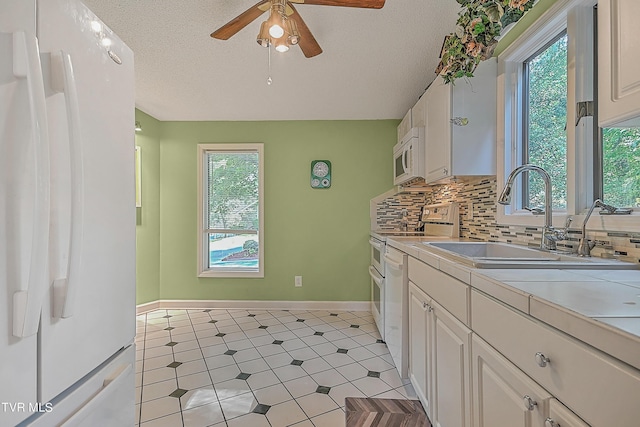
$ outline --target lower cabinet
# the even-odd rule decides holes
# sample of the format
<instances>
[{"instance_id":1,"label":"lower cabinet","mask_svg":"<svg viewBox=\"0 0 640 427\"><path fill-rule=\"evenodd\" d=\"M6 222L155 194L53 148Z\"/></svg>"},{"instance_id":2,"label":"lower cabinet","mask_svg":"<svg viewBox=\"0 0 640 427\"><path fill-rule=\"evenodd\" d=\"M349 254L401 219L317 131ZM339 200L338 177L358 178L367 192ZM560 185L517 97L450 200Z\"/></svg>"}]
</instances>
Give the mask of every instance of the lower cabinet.
<instances>
[{"instance_id":1,"label":"lower cabinet","mask_svg":"<svg viewBox=\"0 0 640 427\"><path fill-rule=\"evenodd\" d=\"M470 390L471 372L470 350L471 346L471 331L424 292L416 284L409 282L409 348L409 377L434 427L471 427L471 394Z\"/></svg>"},{"instance_id":2,"label":"lower cabinet","mask_svg":"<svg viewBox=\"0 0 640 427\"><path fill-rule=\"evenodd\" d=\"M434 412L434 405L432 405L432 391L429 383L432 377L431 364L432 366L431 353L432 355L433 332L432 321L430 313L432 300L413 283L409 281L409 377L417 395L430 419L433 420Z\"/></svg>"},{"instance_id":3,"label":"lower cabinet","mask_svg":"<svg viewBox=\"0 0 640 427\"><path fill-rule=\"evenodd\" d=\"M469 329L441 306L433 300L432 307L432 314L434 330L433 358L434 372L434 382L433 387L435 399L435 416L433 420L434 427L471 427L471 339L472 333Z\"/></svg>"},{"instance_id":4,"label":"lower cabinet","mask_svg":"<svg viewBox=\"0 0 640 427\"><path fill-rule=\"evenodd\" d=\"M474 335L472 340L473 368L473 378L474 423L475 427L535 427L544 426L546 416L546 406L551 395L539 386L491 347L478 337Z\"/></svg>"},{"instance_id":5,"label":"lower cabinet","mask_svg":"<svg viewBox=\"0 0 640 427\"><path fill-rule=\"evenodd\" d=\"M577 416L478 336L474 334L472 339L473 373L473 400L474 426L479 427L590 427Z\"/></svg>"}]
</instances>

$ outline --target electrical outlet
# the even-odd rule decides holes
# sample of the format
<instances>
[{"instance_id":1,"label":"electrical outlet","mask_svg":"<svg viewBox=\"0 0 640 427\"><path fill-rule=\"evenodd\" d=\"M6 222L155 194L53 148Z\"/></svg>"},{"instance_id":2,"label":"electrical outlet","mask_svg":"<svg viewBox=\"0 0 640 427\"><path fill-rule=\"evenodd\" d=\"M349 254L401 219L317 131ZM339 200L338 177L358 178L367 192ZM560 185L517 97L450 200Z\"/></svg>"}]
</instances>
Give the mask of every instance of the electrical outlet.
<instances>
[{"instance_id":1,"label":"electrical outlet","mask_svg":"<svg viewBox=\"0 0 640 427\"><path fill-rule=\"evenodd\" d=\"M295 276L294 281L295 283L295 287L302 287L302 276Z\"/></svg>"}]
</instances>

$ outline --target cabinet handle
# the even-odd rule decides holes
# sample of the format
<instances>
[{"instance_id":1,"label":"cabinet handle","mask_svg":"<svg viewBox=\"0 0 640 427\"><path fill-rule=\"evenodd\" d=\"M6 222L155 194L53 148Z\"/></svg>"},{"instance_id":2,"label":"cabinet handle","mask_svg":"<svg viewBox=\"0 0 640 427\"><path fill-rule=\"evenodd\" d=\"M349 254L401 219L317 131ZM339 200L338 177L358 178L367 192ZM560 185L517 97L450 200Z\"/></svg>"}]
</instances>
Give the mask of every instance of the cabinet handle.
<instances>
[{"instance_id":1,"label":"cabinet handle","mask_svg":"<svg viewBox=\"0 0 640 427\"><path fill-rule=\"evenodd\" d=\"M550 363L550 359L540 352L535 353L535 359L538 366L543 368L547 366L548 363Z\"/></svg>"},{"instance_id":2,"label":"cabinet handle","mask_svg":"<svg viewBox=\"0 0 640 427\"><path fill-rule=\"evenodd\" d=\"M428 312L432 312L433 311L433 307L430 305L428 305L427 308Z\"/></svg>"},{"instance_id":3,"label":"cabinet handle","mask_svg":"<svg viewBox=\"0 0 640 427\"><path fill-rule=\"evenodd\" d=\"M556 422L551 418L547 417L545 421L545 427L561 427L561 425Z\"/></svg>"},{"instance_id":4,"label":"cabinet handle","mask_svg":"<svg viewBox=\"0 0 640 427\"><path fill-rule=\"evenodd\" d=\"M443 174L446 175L448 175L448 169L446 168L443 169Z\"/></svg>"},{"instance_id":5,"label":"cabinet handle","mask_svg":"<svg viewBox=\"0 0 640 427\"><path fill-rule=\"evenodd\" d=\"M530 397L529 395L525 395L523 399L524 405L526 410L527 409L529 411L533 411L537 405L537 402Z\"/></svg>"},{"instance_id":6,"label":"cabinet handle","mask_svg":"<svg viewBox=\"0 0 640 427\"><path fill-rule=\"evenodd\" d=\"M423 309L426 309L428 306L429 305L425 302L423 302Z\"/></svg>"}]
</instances>

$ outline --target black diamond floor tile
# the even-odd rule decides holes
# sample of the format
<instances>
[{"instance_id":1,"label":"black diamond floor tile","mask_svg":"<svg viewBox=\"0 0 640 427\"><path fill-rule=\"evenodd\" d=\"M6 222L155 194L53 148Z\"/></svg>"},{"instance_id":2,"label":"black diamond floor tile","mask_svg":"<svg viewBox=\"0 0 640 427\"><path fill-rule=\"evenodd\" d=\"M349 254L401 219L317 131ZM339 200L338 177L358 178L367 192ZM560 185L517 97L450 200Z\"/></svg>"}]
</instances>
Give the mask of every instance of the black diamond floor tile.
<instances>
[{"instance_id":1,"label":"black diamond floor tile","mask_svg":"<svg viewBox=\"0 0 640 427\"><path fill-rule=\"evenodd\" d=\"M323 386L318 386L316 390L316 393L327 394L329 394L331 387Z\"/></svg>"},{"instance_id":2,"label":"black diamond floor tile","mask_svg":"<svg viewBox=\"0 0 640 427\"><path fill-rule=\"evenodd\" d=\"M280 345L282 345L284 341L280 340L275 340L271 343L273 344Z\"/></svg>"},{"instance_id":3,"label":"black diamond floor tile","mask_svg":"<svg viewBox=\"0 0 640 427\"><path fill-rule=\"evenodd\" d=\"M182 397L184 394L188 392L188 390L178 388L169 395L169 397L173 397L178 398Z\"/></svg>"},{"instance_id":4,"label":"black diamond floor tile","mask_svg":"<svg viewBox=\"0 0 640 427\"><path fill-rule=\"evenodd\" d=\"M381 339L377 339L376 342L377 343L381 344L385 344L385 342Z\"/></svg>"},{"instance_id":5,"label":"black diamond floor tile","mask_svg":"<svg viewBox=\"0 0 640 427\"><path fill-rule=\"evenodd\" d=\"M168 318L166 319L173 317L170 315L165 315L167 316L163 316L163 318Z\"/></svg>"},{"instance_id":6,"label":"black diamond floor tile","mask_svg":"<svg viewBox=\"0 0 640 427\"><path fill-rule=\"evenodd\" d=\"M304 363L302 362L304 361L295 359L289 364L297 366L300 366Z\"/></svg>"},{"instance_id":7,"label":"black diamond floor tile","mask_svg":"<svg viewBox=\"0 0 640 427\"><path fill-rule=\"evenodd\" d=\"M229 355L233 356L233 355L238 352L234 350L228 350L223 354L225 355Z\"/></svg>"},{"instance_id":8,"label":"black diamond floor tile","mask_svg":"<svg viewBox=\"0 0 640 427\"><path fill-rule=\"evenodd\" d=\"M218 322L217 320L211 320L207 323L211 323L214 324Z\"/></svg>"},{"instance_id":9,"label":"black diamond floor tile","mask_svg":"<svg viewBox=\"0 0 640 427\"><path fill-rule=\"evenodd\" d=\"M213 311L210 309L207 309L203 310L203 312L207 313Z\"/></svg>"},{"instance_id":10,"label":"black diamond floor tile","mask_svg":"<svg viewBox=\"0 0 640 427\"><path fill-rule=\"evenodd\" d=\"M336 353L347 354L348 350L347 349L343 349L341 348L336 351L338 352Z\"/></svg>"},{"instance_id":11,"label":"black diamond floor tile","mask_svg":"<svg viewBox=\"0 0 640 427\"><path fill-rule=\"evenodd\" d=\"M358 328L361 326L359 325L353 324L349 326L352 328Z\"/></svg>"},{"instance_id":12,"label":"black diamond floor tile","mask_svg":"<svg viewBox=\"0 0 640 427\"><path fill-rule=\"evenodd\" d=\"M176 329L173 327L166 327L168 328L164 328L164 330L169 331L174 330L172 329Z\"/></svg>"},{"instance_id":13,"label":"black diamond floor tile","mask_svg":"<svg viewBox=\"0 0 640 427\"><path fill-rule=\"evenodd\" d=\"M324 332L315 332L314 335L317 336L323 336L324 334Z\"/></svg>"},{"instance_id":14,"label":"black diamond floor tile","mask_svg":"<svg viewBox=\"0 0 640 427\"><path fill-rule=\"evenodd\" d=\"M258 329L267 329L268 327L269 326L262 325L258 327L260 328Z\"/></svg>"},{"instance_id":15,"label":"black diamond floor tile","mask_svg":"<svg viewBox=\"0 0 640 427\"><path fill-rule=\"evenodd\" d=\"M307 319L297 319L297 322L303 322Z\"/></svg>"},{"instance_id":16,"label":"black diamond floor tile","mask_svg":"<svg viewBox=\"0 0 640 427\"><path fill-rule=\"evenodd\" d=\"M219 333L214 336L218 337L223 337L227 334L223 333Z\"/></svg>"},{"instance_id":17,"label":"black diamond floor tile","mask_svg":"<svg viewBox=\"0 0 640 427\"><path fill-rule=\"evenodd\" d=\"M330 316L336 317L339 315L335 313L330 313Z\"/></svg>"},{"instance_id":18,"label":"black diamond floor tile","mask_svg":"<svg viewBox=\"0 0 640 427\"><path fill-rule=\"evenodd\" d=\"M250 374L241 372L241 373L236 376L236 379L246 380L252 375Z\"/></svg>"},{"instance_id":19,"label":"black diamond floor tile","mask_svg":"<svg viewBox=\"0 0 640 427\"><path fill-rule=\"evenodd\" d=\"M166 366L168 367L171 368L176 368L182 364L182 362L179 362L175 361Z\"/></svg>"},{"instance_id":20,"label":"black diamond floor tile","mask_svg":"<svg viewBox=\"0 0 640 427\"><path fill-rule=\"evenodd\" d=\"M380 372L374 371L368 371L368 372L367 376L369 377L376 378L380 378Z\"/></svg>"},{"instance_id":21,"label":"black diamond floor tile","mask_svg":"<svg viewBox=\"0 0 640 427\"><path fill-rule=\"evenodd\" d=\"M264 415L268 412L271 407L270 405L260 404L258 404L253 410L252 412L255 413Z\"/></svg>"},{"instance_id":22,"label":"black diamond floor tile","mask_svg":"<svg viewBox=\"0 0 640 427\"><path fill-rule=\"evenodd\" d=\"M253 314L249 314L248 317L254 317L257 315Z\"/></svg>"},{"instance_id":23,"label":"black diamond floor tile","mask_svg":"<svg viewBox=\"0 0 640 427\"><path fill-rule=\"evenodd\" d=\"M165 345L165 346L169 346L172 347L178 344L179 343L175 342L172 341L166 344Z\"/></svg>"}]
</instances>

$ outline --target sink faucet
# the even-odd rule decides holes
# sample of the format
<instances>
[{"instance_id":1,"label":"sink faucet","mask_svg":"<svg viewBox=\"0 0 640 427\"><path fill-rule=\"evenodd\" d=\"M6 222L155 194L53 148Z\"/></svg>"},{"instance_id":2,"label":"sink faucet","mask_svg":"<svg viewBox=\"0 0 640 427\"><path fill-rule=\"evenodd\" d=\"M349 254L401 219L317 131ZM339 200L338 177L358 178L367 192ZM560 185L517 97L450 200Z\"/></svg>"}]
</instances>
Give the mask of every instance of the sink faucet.
<instances>
[{"instance_id":1,"label":"sink faucet","mask_svg":"<svg viewBox=\"0 0 640 427\"><path fill-rule=\"evenodd\" d=\"M516 168L511 172L506 181L505 186L498 199L498 203L505 205L510 204L512 187L516 176L525 171L534 171L540 174L544 182L545 190L545 209L544 211L545 219L542 239L540 249L548 251L557 249L556 242L565 239L568 227L571 221L571 217L568 218L564 230L556 230L552 225L552 202L551 179L548 173L542 168L538 166L529 164L525 164Z\"/></svg>"},{"instance_id":2,"label":"sink faucet","mask_svg":"<svg viewBox=\"0 0 640 427\"><path fill-rule=\"evenodd\" d=\"M582 227L582 236L579 242L578 251L578 256L585 257L591 257L590 252L595 247L596 241L590 241L586 236L586 225L595 207L599 207L605 210L610 214L614 214L618 208L603 203L601 199L596 199L593 203L588 212L584 220Z\"/></svg>"}]
</instances>

